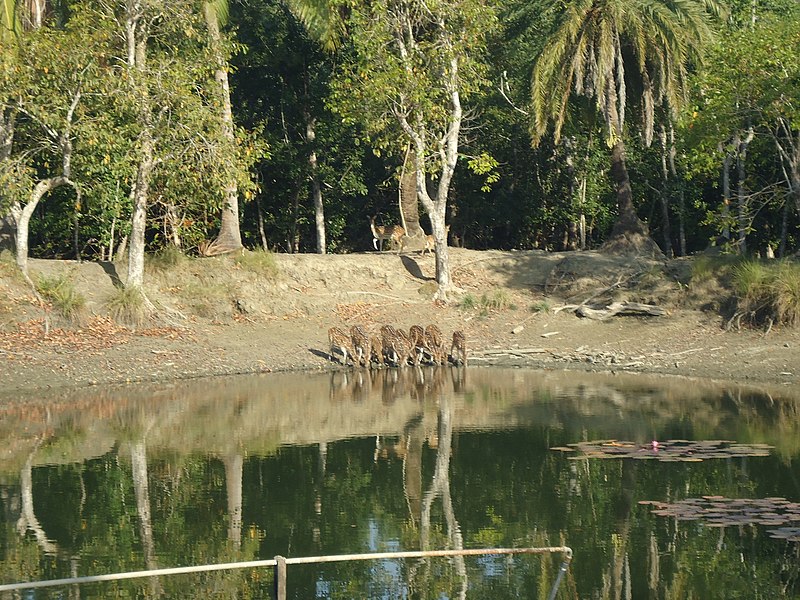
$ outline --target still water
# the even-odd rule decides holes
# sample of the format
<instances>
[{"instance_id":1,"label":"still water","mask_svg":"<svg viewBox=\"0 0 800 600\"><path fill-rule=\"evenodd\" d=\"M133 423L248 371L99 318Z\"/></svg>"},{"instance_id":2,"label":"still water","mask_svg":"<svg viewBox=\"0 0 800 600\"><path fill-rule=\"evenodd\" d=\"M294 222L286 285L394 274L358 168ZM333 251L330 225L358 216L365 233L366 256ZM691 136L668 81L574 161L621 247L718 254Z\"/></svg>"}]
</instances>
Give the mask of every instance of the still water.
<instances>
[{"instance_id":1,"label":"still water","mask_svg":"<svg viewBox=\"0 0 800 600\"><path fill-rule=\"evenodd\" d=\"M0 583L7 583L211 563L335 554L406 550L569 545L575 556L557 596L563 599L767 599L800 597L797 521L790 508L800 509L800 397L791 393L640 377L487 369L410 369L376 373L280 374L86 390L0 402L0 524ZM558 570L560 555L358 562L289 566L288 598L546 599ZM194 575L169 576L9 593L1 598L271 598L272 569L247 569ZM676 460L667 453L670 444L696 449ZM668 515L649 502L674 503L689 501ZM718 496L743 509L720 513ZM592 451L569 444L606 440ZM716 440L711 452L688 443ZM757 519L749 502L762 503Z\"/></svg>"}]
</instances>

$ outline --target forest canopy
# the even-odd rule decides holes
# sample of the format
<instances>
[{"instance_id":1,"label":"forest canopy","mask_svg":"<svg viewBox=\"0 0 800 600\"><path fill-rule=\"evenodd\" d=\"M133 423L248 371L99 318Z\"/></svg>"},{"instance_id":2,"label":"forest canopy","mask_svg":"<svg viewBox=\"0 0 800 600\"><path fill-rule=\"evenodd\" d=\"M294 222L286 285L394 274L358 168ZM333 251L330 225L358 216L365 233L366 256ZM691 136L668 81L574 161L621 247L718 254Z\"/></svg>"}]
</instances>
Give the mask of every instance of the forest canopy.
<instances>
[{"instance_id":1,"label":"forest canopy","mask_svg":"<svg viewBox=\"0 0 800 600\"><path fill-rule=\"evenodd\" d=\"M467 248L574 250L599 247L624 226L640 226L667 257L691 254L714 244L732 252L781 256L797 253L800 243L800 10L795 0L685 0L669 4L652 0L602 0L513 0L428 2L238 1L4 0L0 30L0 245L12 251L23 269L27 256L95 260L128 259L128 280L140 284L141 256L175 246L185 253L208 255L244 247L283 252L359 252L373 249L369 218L381 225L402 223L398 200L403 175L410 173L423 231ZM618 157L624 160L626 179L620 179Z\"/></svg>"}]
</instances>

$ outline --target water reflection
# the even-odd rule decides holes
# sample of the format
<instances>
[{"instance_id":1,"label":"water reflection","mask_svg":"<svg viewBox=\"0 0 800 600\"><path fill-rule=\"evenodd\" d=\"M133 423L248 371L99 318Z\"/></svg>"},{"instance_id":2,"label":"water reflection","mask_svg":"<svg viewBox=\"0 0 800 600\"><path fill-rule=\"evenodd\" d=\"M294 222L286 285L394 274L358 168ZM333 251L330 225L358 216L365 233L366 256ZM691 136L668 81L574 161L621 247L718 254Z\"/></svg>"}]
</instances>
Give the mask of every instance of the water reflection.
<instances>
[{"instance_id":1,"label":"water reflection","mask_svg":"<svg viewBox=\"0 0 800 600\"><path fill-rule=\"evenodd\" d=\"M83 390L45 398L16 399L0 404L0 496L3 528L0 532L0 574L3 582L248 559L371 551L570 544L577 556L560 597L637 598L727 597L713 570L725 565L725 578L746 595L752 572L758 572L762 597L792 597L797 590L797 544L769 538L754 527L711 530L653 516L640 501L673 501L706 495L800 498L796 458L800 452L798 398L789 394L660 379L485 369L410 368L395 370L272 375ZM289 597L530 598L549 589L558 565L548 558L489 558L291 568ZM643 443L656 439L724 439L775 446L770 457L742 456L709 464L661 464L631 460L570 460L550 447L607 437ZM102 598L118 595L171 598L220 594L244 598L271 598L271 575L262 571L242 571L90 586L70 590L71 597Z\"/></svg>"}]
</instances>

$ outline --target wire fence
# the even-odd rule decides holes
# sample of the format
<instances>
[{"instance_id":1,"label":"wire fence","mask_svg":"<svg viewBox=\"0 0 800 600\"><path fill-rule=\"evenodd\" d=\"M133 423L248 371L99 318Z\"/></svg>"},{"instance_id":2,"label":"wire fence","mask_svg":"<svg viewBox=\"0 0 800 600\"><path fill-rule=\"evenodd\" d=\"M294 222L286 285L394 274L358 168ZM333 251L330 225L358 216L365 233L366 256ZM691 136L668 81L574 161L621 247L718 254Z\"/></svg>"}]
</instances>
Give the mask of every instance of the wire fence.
<instances>
[{"instance_id":1,"label":"wire fence","mask_svg":"<svg viewBox=\"0 0 800 600\"><path fill-rule=\"evenodd\" d=\"M34 589L152 577L253 568L272 568L274 572L274 591L276 600L286 600L287 586L287 569L288 565L395 559L410 559L444 557L525 554L562 554L562 562L547 600L554 600L561 582L572 560L572 549L566 546L557 547L495 548L451 550L415 551L333 555L287 558L278 555L274 559L190 566L76 577L30 582L0 584L0 592Z\"/></svg>"}]
</instances>

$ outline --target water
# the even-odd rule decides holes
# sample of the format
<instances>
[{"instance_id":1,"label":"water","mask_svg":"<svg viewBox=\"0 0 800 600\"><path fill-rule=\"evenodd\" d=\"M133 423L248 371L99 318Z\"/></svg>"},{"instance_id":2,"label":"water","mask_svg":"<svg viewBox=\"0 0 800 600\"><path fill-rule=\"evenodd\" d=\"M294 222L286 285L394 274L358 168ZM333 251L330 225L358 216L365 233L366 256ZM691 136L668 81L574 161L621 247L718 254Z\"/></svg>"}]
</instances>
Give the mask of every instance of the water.
<instances>
[{"instance_id":1,"label":"water","mask_svg":"<svg viewBox=\"0 0 800 600\"><path fill-rule=\"evenodd\" d=\"M409 370L402 372L269 375L99 389L7 401L0 406L0 504L0 583L246 560L399 550L570 545L576 556L559 591L558 598L709 599L800 598L798 542L769 537L775 527L740 520L723 527L657 515L647 502L721 496L734 499L800 498L800 398L794 395L668 379L474 368ZM547 598L561 559L560 555L356 562L288 567L288 598L330 598ZM272 570L249 569L27 591L13 598L271 598ZM725 440L756 445L752 456L725 454L695 462L665 462L652 452L652 440ZM552 449L584 441L613 439L632 442L631 458L580 458L577 453Z\"/></svg>"}]
</instances>

